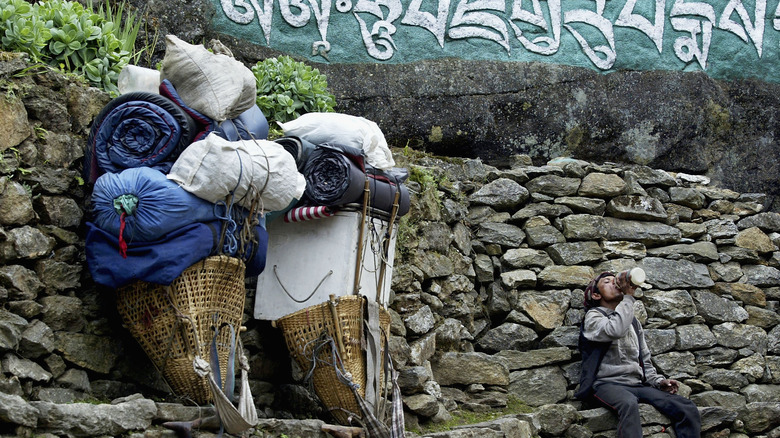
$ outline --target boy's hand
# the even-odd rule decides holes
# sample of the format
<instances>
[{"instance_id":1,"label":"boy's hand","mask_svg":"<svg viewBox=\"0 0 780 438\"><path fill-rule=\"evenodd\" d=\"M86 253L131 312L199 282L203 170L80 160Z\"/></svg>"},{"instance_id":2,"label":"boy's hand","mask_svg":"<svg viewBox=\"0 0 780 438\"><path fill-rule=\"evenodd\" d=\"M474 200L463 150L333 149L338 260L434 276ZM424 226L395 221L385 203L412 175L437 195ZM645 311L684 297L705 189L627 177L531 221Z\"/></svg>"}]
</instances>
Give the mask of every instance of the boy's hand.
<instances>
[{"instance_id":1,"label":"boy's hand","mask_svg":"<svg viewBox=\"0 0 780 438\"><path fill-rule=\"evenodd\" d=\"M679 382L673 379L665 379L660 382L660 389L671 394L677 393L679 386Z\"/></svg>"}]
</instances>

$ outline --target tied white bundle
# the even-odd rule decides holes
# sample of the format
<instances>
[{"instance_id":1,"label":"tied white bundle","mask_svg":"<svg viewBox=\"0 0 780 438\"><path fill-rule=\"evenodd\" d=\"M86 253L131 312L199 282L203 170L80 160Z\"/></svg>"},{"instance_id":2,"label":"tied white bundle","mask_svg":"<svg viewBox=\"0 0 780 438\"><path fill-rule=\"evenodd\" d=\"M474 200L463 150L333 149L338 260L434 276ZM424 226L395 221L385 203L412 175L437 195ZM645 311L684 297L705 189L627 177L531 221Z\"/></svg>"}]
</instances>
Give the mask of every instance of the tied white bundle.
<instances>
[{"instance_id":1,"label":"tied white bundle","mask_svg":"<svg viewBox=\"0 0 780 438\"><path fill-rule=\"evenodd\" d=\"M284 123L279 123L286 136L302 138L316 145L326 144L347 146L362 150L366 157L367 163L378 169L387 170L393 167L395 163L383 133L375 122L361 117L338 113L322 113L314 112L304 114L294 120Z\"/></svg>"},{"instance_id":2,"label":"tied white bundle","mask_svg":"<svg viewBox=\"0 0 780 438\"><path fill-rule=\"evenodd\" d=\"M191 45L172 35L166 35L166 52L163 60L160 75L161 80L168 79L184 102L190 107L219 122L229 119L234 119L254 105L257 97L256 80L251 70L234 58L221 54L209 52L203 45Z\"/></svg>"},{"instance_id":3,"label":"tied white bundle","mask_svg":"<svg viewBox=\"0 0 780 438\"><path fill-rule=\"evenodd\" d=\"M224 139L213 133L204 139L193 143L185 149L174 164L167 176L171 180L175 181L185 190L203 199L216 203L224 200L230 193L238 205L250 208L258 195L265 211L277 211L285 209L294 199L300 199L306 187L305 177L298 172L294 158L278 143L266 140L244 140L232 142Z\"/></svg>"}]
</instances>

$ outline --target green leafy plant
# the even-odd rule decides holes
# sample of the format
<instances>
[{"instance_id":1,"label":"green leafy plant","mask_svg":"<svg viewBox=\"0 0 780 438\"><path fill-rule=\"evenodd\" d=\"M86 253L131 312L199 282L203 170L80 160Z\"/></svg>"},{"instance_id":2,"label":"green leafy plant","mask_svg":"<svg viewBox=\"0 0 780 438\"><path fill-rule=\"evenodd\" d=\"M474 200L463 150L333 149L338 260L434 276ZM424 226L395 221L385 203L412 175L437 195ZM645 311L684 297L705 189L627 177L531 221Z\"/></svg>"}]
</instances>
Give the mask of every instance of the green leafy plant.
<instances>
[{"instance_id":1,"label":"green leafy plant","mask_svg":"<svg viewBox=\"0 0 780 438\"><path fill-rule=\"evenodd\" d=\"M137 60L141 53L133 51L140 24L134 14L125 14L123 4L113 9L109 3L94 13L90 2L86 7L77 2L65 0L44 0L31 5L23 0L0 0L0 41L3 50L28 53L34 62L40 62L86 78L91 85L112 93L119 92L116 85L119 73L132 59Z\"/></svg>"},{"instance_id":2,"label":"green leafy plant","mask_svg":"<svg viewBox=\"0 0 780 438\"><path fill-rule=\"evenodd\" d=\"M2 48L7 51L28 53L33 61L38 62L45 58L44 49L51 36L45 20L41 20L30 3L23 0L1 0L0 5L0 29Z\"/></svg>"},{"instance_id":3,"label":"green leafy plant","mask_svg":"<svg viewBox=\"0 0 780 438\"><path fill-rule=\"evenodd\" d=\"M328 91L326 77L317 70L288 56L281 56L261 61L251 68L257 82L257 95L256 103L269 121L286 122L295 119L304 113L315 112L333 112L336 105L335 97Z\"/></svg>"}]
</instances>

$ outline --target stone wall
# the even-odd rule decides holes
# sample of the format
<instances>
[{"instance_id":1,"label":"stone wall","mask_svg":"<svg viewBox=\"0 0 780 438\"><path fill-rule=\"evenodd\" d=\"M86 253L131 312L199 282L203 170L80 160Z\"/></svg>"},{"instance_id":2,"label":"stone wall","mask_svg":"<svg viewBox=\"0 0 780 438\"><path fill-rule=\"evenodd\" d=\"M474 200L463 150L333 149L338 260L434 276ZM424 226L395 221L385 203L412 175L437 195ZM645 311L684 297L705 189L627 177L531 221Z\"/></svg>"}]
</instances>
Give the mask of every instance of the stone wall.
<instances>
[{"instance_id":1,"label":"stone wall","mask_svg":"<svg viewBox=\"0 0 780 438\"><path fill-rule=\"evenodd\" d=\"M511 167L499 170L476 161L426 159L410 164L413 176L427 173L438 185L413 186L417 195L407 221L418 233L402 243L403 262L396 261L393 284L395 312L393 355L401 366L409 422L445 419L455 406L478 411L499 407L514 398L538 409L530 424L540 421L541 436L579 436L582 425L598 436L613 436L614 417L603 423L605 411L571 402L579 374L577 344L579 324L583 317L583 289L590 279L604 270L619 271L638 266L646 270L648 287L642 289L635 312L645 328L657 371L684 383L681 392L695 401L702 411L706 436L727 436L731 433L776 436L780 422L780 333L778 303L780 296L780 214L764 211L766 196L758 193L740 193L710 185L706 176L672 173L643 166L602 165L569 159L555 160L543 166L532 166L528 157L518 156ZM646 432L658 437L669 422L646 407ZM544 423L545 415L556 420Z\"/></svg>"},{"instance_id":2,"label":"stone wall","mask_svg":"<svg viewBox=\"0 0 780 438\"><path fill-rule=\"evenodd\" d=\"M742 56L756 57L751 44L733 37L733 43L745 46L744 50L727 52L752 79L742 79L733 71L717 80L700 70L693 62L683 69L643 71L636 65L624 65L607 74L544 57L548 62L469 59L459 56L408 63L339 63L335 53L331 62L309 63L327 75L330 90L336 95L339 112L362 116L378 123L390 143L401 148L407 145L439 155L476 158L493 165L506 166L506 158L514 154L529 154L537 165L559 156L595 161L605 160L645 165L663 170L707 175L720 186L737 191L768 193L771 211L780 211L780 201L773 201L780 192L776 176L780 170L780 123L773 110L780 105L780 85L746 66ZM206 44L213 39L221 40L246 65L286 53L251 41L257 38L239 38L219 26L222 6L213 0L190 0L185 3L175 2L128 0L146 21L140 32L138 47L151 48L140 61L151 67L165 55L164 34L172 33L189 42ZM644 10L655 2L617 2L607 3L606 9L616 11L626 5ZM310 53L311 41L297 33L305 29L296 29L291 36ZM261 34L257 21L242 26L242 32ZM776 33L766 21L765 51ZM772 69L771 54L767 50L761 59ZM674 47L664 47L664 56L674 57ZM638 47L633 42L628 50L621 49L621 57ZM246 7L247 16L253 20L253 8ZM678 36L666 35L667 44ZM654 55L644 59L655 65ZM628 32L638 36L642 33L632 29ZM492 50L478 45L480 52ZM718 16L726 11L715 7ZM730 34L721 28L714 33ZM713 48L722 43L712 39ZM764 12L776 11L773 5ZM353 19L351 13L342 18Z\"/></svg>"},{"instance_id":3,"label":"stone wall","mask_svg":"<svg viewBox=\"0 0 780 438\"><path fill-rule=\"evenodd\" d=\"M393 282L391 351L399 369L409 430L449 418L459 410L492 411L516 399L533 408L533 413L513 415L487 425L428 436L614 436L614 417L605 410L584 406L570 399L578 376L577 325L582 318L582 288L596 272L640 266L647 270L649 287L642 291L636 313L644 324L658 371L684 382L683 391L701 407L708 436L778 436L780 423L780 269L780 214L766 211L766 195L719 188L700 175L674 174L652 168L562 159L536 167L527 156L513 156L510 165L499 169L475 160L431 158L403 148L395 151L398 164L411 169L412 211L402 218ZM79 177L88 126L110 97L53 72L29 72L23 59L7 57L0 61L0 133L0 387L0 436L48 433L60 436L106 436L159 428L159 422L202 414L171 396L160 376L119 321L113 291L97 287L89 278L84 259L84 227L89 189ZM330 419L304 385L287 354L278 328L250 317L255 297L249 280L243 341L251 360L252 390L262 418L256 436L324 436L318 426ZM646 405L642 407L648 434L666 438L668 421ZM174 436L158 430L157 436Z\"/></svg>"}]
</instances>

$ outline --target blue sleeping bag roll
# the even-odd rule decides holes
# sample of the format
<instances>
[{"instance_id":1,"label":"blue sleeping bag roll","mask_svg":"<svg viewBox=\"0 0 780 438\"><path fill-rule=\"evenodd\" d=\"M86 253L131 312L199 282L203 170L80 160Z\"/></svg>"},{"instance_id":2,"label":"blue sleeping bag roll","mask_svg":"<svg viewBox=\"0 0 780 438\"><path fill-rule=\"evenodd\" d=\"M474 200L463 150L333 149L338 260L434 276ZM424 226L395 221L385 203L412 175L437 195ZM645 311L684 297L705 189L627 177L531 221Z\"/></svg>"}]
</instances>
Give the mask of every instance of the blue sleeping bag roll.
<instances>
[{"instance_id":1,"label":"blue sleeping bag roll","mask_svg":"<svg viewBox=\"0 0 780 438\"><path fill-rule=\"evenodd\" d=\"M156 168L166 174L183 149L190 144L201 127L181 108L165 96L146 92L131 92L113 99L102 109L92 124L88 138L84 174L86 180L92 184L101 174L109 172L115 173L125 169L144 166Z\"/></svg>"},{"instance_id":2,"label":"blue sleeping bag roll","mask_svg":"<svg viewBox=\"0 0 780 438\"><path fill-rule=\"evenodd\" d=\"M125 169L119 173L107 173L100 176L95 183L92 195L91 218L96 226L117 238L122 224L121 215L125 212L123 236L124 241L154 241L176 229L195 222L208 222L218 219L215 204L200 198L183 189L175 182L169 179L160 171L146 167Z\"/></svg>"},{"instance_id":3,"label":"blue sleeping bag roll","mask_svg":"<svg viewBox=\"0 0 780 438\"><path fill-rule=\"evenodd\" d=\"M91 222L86 222L87 228L85 249L88 268L95 282L113 288L118 288L139 280L168 286L186 269L196 262L210 255L218 245L221 223L216 221L209 223L194 223L175 230L156 240L146 242L136 241L127 243L126 258L121 253L120 244L117 237L101 229Z\"/></svg>"},{"instance_id":4,"label":"blue sleeping bag roll","mask_svg":"<svg viewBox=\"0 0 780 438\"><path fill-rule=\"evenodd\" d=\"M257 139L258 140L267 138L269 130L269 126L266 118L256 103L254 106L240 114L237 118L225 120L217 125L213 132L223 138L230 141L247 140Z\"/></svg>"},{"instance_id":5,"label":"blue sleeping bag roll","mask_svg":"<svg viewBox=\"0 0 780 438\"><path fill-rule=\"evenodd\" d=\"M224 222L219 220L205 223L196 222L174 230L158 239L146 242L136 241L127 243L124 258L119 239L98 227L93 222L87 222L86 247L86 258L89 271L95 282L115 289L139 280L168 286L186 269L194 263L211 255L222 254L242 258L246 263L246 277L256 276L262 273L265 267L268 243L268 233L263 225L255 225L252 237L254 241L249 243L243 253L219 251L219 244Z\"/></svg>"}]
</instances>

